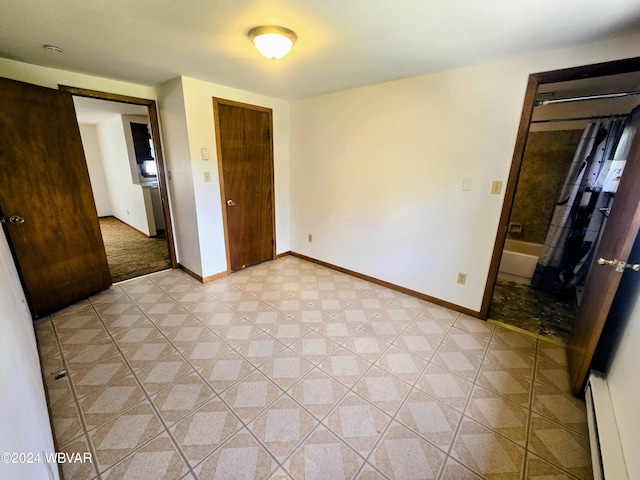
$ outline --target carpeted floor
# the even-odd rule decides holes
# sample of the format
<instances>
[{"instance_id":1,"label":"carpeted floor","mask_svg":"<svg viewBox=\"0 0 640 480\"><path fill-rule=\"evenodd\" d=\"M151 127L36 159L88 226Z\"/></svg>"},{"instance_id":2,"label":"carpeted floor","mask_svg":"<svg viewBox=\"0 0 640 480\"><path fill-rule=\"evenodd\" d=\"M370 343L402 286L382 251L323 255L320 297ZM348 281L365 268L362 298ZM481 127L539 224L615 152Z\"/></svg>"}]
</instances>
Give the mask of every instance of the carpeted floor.
<instances>
[{"instance_id":1,"label":"carpeted floor","mask_svg":"<svg viewBox=\"0 0 640 480\"><path fill-rule=\"evenodd\" d=\"M150 238L121 221L113 217L101 217L99 221L113 283L170 268L170 262L167 241L164 232L159 232L157 237Z\"/></svg>"},{"instance_id":2,"label":"carpeted floor","mask_svg":"<svg viewBox=\"0 0 640 480\"><path fill-rule=\"evenodd\" d=\"M575 318L576 307L574 298L562 298L547 292L534 289L532 287L514 282L499 279L495 288L489 313L489 318L503 323L521 328L543 336L566 342Z\"/></svg>"}]
</instances>

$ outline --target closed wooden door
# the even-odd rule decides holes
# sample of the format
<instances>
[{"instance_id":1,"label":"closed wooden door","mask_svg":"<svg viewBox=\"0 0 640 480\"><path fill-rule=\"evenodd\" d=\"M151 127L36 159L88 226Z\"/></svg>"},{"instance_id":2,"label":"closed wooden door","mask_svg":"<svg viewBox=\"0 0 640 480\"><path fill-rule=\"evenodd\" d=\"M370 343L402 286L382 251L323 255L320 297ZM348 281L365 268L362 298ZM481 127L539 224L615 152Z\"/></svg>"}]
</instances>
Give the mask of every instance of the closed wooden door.
<instances>
[{"instance_id":1,"label":"closed wooden door","mask_svg":"<svg viewBox=\"0 0 640 480\"><path fill-rule=\"evenodd\" d=\"M4 220L3 226L11 247L34 318L48 314L108 287L111 281L71 94L6 79L0 79L0 206Z\"/></svg>"},{"instance_id":2,"label":"closed wooden door","mask_svg":"<svg viewBox=\"0 0 640 480\"><path fill-rule=\"evenodd\" d=\"M581 302L572 331L568 340L568 358L572 390L576 396L580 394L585 383L596 348L604 327L615 295L627 263L640 263L640 258L630 258L629 256L640 227L640 189L637 184L640 174L640 135L636 133L618 189L600 242L595 253L594 259L602 259L608 262L595 263L591 267ZM633 274L640 275L640 271Z\"/></svg>"},{"instance_id":3,"label":"closed wooden door","mask_svg":"<svg viewBox=\"0 0 640 480\"><path fill-rule=\"evenodd\" d=\"M227 246L229 269L235 271L274 258L273 168L271 134L271 109L214 99L214 108L218 146L218 153L223 205L226 215Z\"/></svg>"}]
</instances>

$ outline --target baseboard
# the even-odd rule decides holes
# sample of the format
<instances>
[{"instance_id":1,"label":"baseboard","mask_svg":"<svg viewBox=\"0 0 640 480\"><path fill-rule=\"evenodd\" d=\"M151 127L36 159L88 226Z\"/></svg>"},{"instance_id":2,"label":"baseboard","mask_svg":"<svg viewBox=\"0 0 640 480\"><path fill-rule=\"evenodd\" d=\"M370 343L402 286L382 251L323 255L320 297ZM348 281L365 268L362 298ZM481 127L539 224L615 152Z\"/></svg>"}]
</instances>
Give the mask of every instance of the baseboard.
<instances>
[{"instance_id":1,"label":"baseboard","mask_svg":"<svg viewBox=\"0 0 640 480\"><path fill-rule=\"evenodd\" d=\"M201 277L203 276L197 274L181 264L178 264L178 268L182 270L189 275L202 283L206 283L221 278L228 276L231 272L222 272L212 275L205 277Z\"/></svg>"},{"instance_id":2,"label":"baseboard","mask_svg":"<svg viewBox=\"0 0 640 480\"><path fill-rule=\"evenodd\" d=\"M587 411L594 480L629 480L615 416L606 378L602 373L591 370L585 391L585 398L587 406Z\"/></svg>"},{"instance_id":3,"label":"baseboard","mask_svg":"<svg viewBox=\"0 0 640 480\"><path fill-rule=\"evenodd\" d=\"M428 302L477 318L481 317L480 312L469 309L416 291L397 285L357 272L341 267L292 251L288 253L291 255L346 274L368 281Z\"/></svg>"}]
</instances>

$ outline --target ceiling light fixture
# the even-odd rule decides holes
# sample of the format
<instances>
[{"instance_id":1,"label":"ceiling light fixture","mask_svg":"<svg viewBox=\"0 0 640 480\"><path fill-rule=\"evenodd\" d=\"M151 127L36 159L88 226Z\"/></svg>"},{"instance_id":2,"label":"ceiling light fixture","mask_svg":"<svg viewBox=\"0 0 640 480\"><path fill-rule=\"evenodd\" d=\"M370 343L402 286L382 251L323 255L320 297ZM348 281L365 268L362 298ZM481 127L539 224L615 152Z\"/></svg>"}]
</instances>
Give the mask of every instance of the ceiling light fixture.
<instances>
[{"instance_id":1,"label":"ceiling light fixture","mask_svg":"<svg viewBox=\"0 0 640 480\"><path fill-rule=\"evenodd\" d=\"M270 59L279 59L287 55L297 38L296 34L292 31L286 28L278 26L257 26L248 31L248 35L261 54Z\"/></svg>"}]
</instances>

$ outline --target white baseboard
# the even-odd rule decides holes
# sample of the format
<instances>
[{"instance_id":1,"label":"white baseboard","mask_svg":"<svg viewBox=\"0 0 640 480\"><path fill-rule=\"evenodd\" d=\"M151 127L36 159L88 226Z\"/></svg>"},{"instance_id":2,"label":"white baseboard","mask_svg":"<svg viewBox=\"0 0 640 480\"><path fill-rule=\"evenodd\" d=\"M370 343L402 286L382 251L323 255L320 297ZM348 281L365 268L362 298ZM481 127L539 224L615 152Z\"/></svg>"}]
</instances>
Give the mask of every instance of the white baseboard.
<instances>
[{"instance_id":1,"label":"white baseboard","mask_svg":"<svg viewBox=\"0 0 640 480\"><path fill-rule=\"evenodd\" d=\"M591 370L585 391L585 397L586 401L594 480L629 480L615 416L607 382L605 376L599 372Z\"/></svg>"}]
</instances>

